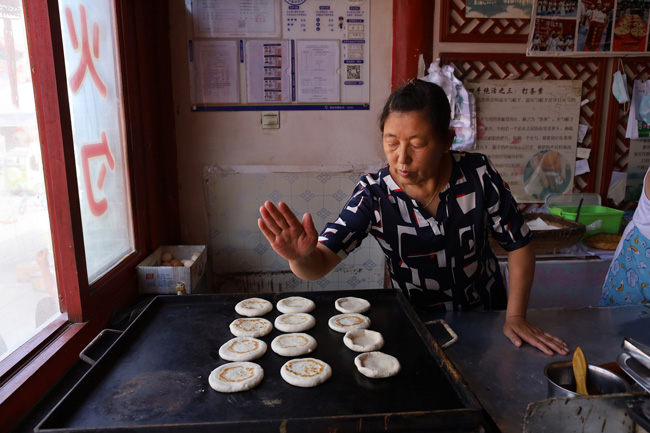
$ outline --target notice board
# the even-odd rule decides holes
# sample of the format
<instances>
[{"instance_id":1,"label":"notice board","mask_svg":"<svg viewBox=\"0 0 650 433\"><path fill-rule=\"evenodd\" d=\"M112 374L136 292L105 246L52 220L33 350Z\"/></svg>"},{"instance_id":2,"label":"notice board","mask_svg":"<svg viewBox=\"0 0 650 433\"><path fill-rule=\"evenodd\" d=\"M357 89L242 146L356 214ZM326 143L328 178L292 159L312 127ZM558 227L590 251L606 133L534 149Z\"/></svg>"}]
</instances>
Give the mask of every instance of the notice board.
<instances>
[{"instance_id":1,"label":"notice board","mask_svg":"<svg viewBox=\"0 0 650 433\"><path fill-rule=\"evenodd\" d=\"M548 194L571 193L574 184L577 145L579 138L579 127L582 85L581 80L465 80L465 86L476 98L477 122L477 142L476 151L486 154L507 183L519 203L543 202Z\"/></svg>"},{"instance_id":2,"label":"notice board","mask_svg":"<svg viewBox=\"0 0 650 433\"><path fill-rule=\"evenodd\" d=\"M191 19L188 25L188 44L192 111L291 110L369 110L370 50L370 0L186 0L186 5L191 12Z\"/></svg>"}]
</instances>

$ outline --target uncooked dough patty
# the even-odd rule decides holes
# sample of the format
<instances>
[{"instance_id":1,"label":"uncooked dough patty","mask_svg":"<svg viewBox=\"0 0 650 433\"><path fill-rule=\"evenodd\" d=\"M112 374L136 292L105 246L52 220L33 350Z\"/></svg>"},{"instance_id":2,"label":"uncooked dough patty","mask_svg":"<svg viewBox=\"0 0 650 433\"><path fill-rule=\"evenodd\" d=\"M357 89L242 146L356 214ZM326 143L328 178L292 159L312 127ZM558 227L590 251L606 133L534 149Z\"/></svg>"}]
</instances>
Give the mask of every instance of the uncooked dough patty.
<instances>
[{"instance_id":1,"label":"uncooked dough patty","mask_svg":"<svg viewBox=\"0 0 650 433\"><path fill-rule=\"evenodd\" d=\"M360 352L369 352L378 350L384 345L384 340L381 333L367 329L355 329L347 332L344 337L344 344L353 351Z\"/></svg>"},{"instance_id":2,"label":"uncooked dough patty","mask_svg":"<svg viewBox=\"0 0 650 433\"><path fill-rule=\"evenodd\" d=\"M382 352L375 351L361 354L356 357L354 361L355 364L360 373L370 378L384 378L392 376L396 374L401 370L401 366L397 358Z\"/></svg>"},{"instance_id":3,"label":"uncooked dough patty","mask_svg":"<svg viewBox=\"0 0 650 433\"><path fill-rule=\"evenodd\" d=\"M320 360L313 358L302 358L300 359L293 359L284 364L281 369L281 376L289 384L300 387L314 387L324 382L330 378L332 373L331 367L326 363Z\"/></svg>"},{"instance_id":4,"label":"uncooked dough patty","mask_svg":"<svg viewBox=\"0 0 650 433\"><path fill-rule=\"evenodd\" d=\"M335 308L339 311L343 313L363 313L369 310L371 306L368 300L356 297L343 297L345 298L340 298L335 301Z\"/></svg>"},{"instance_id":5,"label":"uncooked dough patty","mask_svg":"<svg viewBox=\"0 0 650 433\"><path fill-rule=\"evenodd\" d=\"M261 382L264 376L264 372L261 366L255 363L249 362L231 362L223 365L213 370L209 376L209 384L215 391L228 393L248 390L253 388Z\"/></svg>"}]
</instances>

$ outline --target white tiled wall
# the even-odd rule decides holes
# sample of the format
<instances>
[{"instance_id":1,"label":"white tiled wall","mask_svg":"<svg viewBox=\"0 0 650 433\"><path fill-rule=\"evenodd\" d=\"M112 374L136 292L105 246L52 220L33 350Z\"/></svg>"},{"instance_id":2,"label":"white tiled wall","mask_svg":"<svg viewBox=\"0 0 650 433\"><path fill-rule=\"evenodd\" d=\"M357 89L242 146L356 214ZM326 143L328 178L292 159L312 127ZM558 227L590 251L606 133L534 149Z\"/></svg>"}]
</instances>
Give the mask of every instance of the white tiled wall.
<instances>
[{"instance_id":1,"label":"white tiled wall","mask_svg":"<svg viewBox=\"0 0 650 433\"><path fill-rule=\"evenodd\" d=\"M212 260L213 285L218 292L237 292L241 293L362 289L380 288L384 286L384 255L372 237L368 237L361 246L328 275L315 282L308 282L295 277L289 269L287 261L275 253L257 227L260 206L267 200L286 202L300 220L305 212L310 212L318 231L328 222L334 221L357 183L361 173L343 172L306 172L264 173L247 170L243 172L226 172L213 167L205 167L204 174L207 197L210 232L209 249Z\"/></svg>"}]
</instances>

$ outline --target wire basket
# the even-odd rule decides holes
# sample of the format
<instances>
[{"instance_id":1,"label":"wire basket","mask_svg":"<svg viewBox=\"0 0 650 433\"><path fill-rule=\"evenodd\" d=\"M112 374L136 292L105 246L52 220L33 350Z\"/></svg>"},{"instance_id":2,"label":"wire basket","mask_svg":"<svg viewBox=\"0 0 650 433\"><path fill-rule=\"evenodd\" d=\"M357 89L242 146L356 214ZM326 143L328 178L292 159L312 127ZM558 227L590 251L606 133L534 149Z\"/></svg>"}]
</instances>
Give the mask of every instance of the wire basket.
<instances>
[{"instance_id":1,"label":"wire basket","mask_svg":"<svg viewBox=\"0 0 650 433\"><path fill-rule=\"evenodd\" d=\"M537 255L544 254L554 254L560 251L571 247L580 241L586 231L585 225L580 223L556 216L543 213L525 213L523 218L528 222L541 218L546 224L558 227L558 229L544 230L532 230L533 236L531 243ZM490 236L488 239L490 246L496 255L504 255L508 253Z\"/></svg>"}]
</instances>

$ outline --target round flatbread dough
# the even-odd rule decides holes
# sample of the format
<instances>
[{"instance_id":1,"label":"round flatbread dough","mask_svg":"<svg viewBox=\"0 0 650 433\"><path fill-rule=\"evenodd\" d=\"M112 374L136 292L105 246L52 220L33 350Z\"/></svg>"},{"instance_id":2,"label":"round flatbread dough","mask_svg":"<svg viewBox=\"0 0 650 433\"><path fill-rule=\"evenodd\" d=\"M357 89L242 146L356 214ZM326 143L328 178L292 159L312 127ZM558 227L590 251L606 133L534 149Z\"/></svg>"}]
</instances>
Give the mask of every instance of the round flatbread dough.
<instances>
[{"instance_id":1,"label":"round flatbread dough","mask_svg":"<svg viewBox=\"0 0 650 433\"><path fill-rule=\"evenodd\" d=\"M310 353L318 346L315 338L305 333L290 333L288 334L283 334L276 337L271 343L271 349L279 355L293 357Z\"/></svg>"},{"instance_id":2,"label":"round flatbread dough","mask_svg":"<svg viewBox=\"0 0 650 433\"><path fill-rule=\"evenodd\" d=\"M378 332L366 329L355 329L357 330L348 331L345 335L343 340L345 345L352 350L358 352L369 352L378 350L383 346L384 342L382 334Z\"/></svg>"},{"instance_id":3,"label":"round flatbread dough","mask_svg":"<svg viewBox=\"0 0 650 433\"><path fill-rule=\"evenodd\" d=\"M235 307L235 311L239 314L248 317L257 317L265 315L273 309L272 303L264 299L258 298L248 298L237 303Z\"/></svg>"},{"instance_id":4,"label":"round flatbread dough","mask_svg":"<svg viewBox=\"0 0 650 433\"><path fill-rule=\"evenodd\" d=\"M363 313L369 310L371 306L368 300L356 297L343 297L345 298L340 298L335 301L335 308L339 311L343 313Z\"/></svg>"},{"instance_id":5,"label":"round flatbread dough","mask_svg":"<svg viewBox=\"0 0 650 433\"><path fill-rule=\"evenodd\" d=\"M300 387L314 387L324 382L330 378L332 373L331 367L326 363L320 360L313 358L302 358L300 359L293 359L284 364L281 369L281 376L289 384Z\"/></svg>"},{"instance_id":6,"label":"round flatbread dough","mask_svg":"<svg viewBox=\"0 0 650 433\"><path fill-rule=\"evenodd\" d=\"M328 322L329 327L333 330L342 333L346 333L349 331L357 329L366 329L370 327L371 322L368 317L357 313L346 313L344 314L336 315L330 318Z\"/></svg>"},{"instance_id":7,"label":"round flatbread dough","mask_svg":"<svg viewBox=\"0 0 650 433\"><path fill-rule=\"evenodd\" d=\"M292 333L305 331L312 328L315 324L315 318L311 315L307 313L287 313L281 315L276 318L274 324L277 329L283 332L290 332Z\"/></svg>"},{"instance_id":8,"label":"round flatbread dough","mask_svg":"<svg viewBox=\"0 0 650 433\"><path fill-rule=\"evenodd\" d=\"M249 337L258 338L267 335L274 328L271 322L262 318L240 318L234 320L229 326L231 333L237 337Z\"/></svg>"},{"instance_id":9,"label":"round flatbread dough","mask_svg":"<svg viewBox=\"0 0 650 433\"><path fill-rule=\"evenodd\" d=\"M276 308L283 313L307 313L315 309L315 303L311 300L303 297L297 296L293 296L286 298L282 299L276 304Z\"/></svg>"},{"instance_id":10,"label":"round flatbread dough","mask_svg":"<svg viewBox=\"0 0 650 433\"><path fill-rule=\"evenodd\" d=\"M264 341L250 337L236 337L223 344L219 350L219 355L222 359L230 361L250 361L261 357L267 351L267 345Z\"/></svg>"},{"instance_id":11,"label":"round flatbread dough","mask_svg":"<svg viewBox=\"0 0 650 433\"><path fill-rule=\"evenodd\" d=\"M370 378L384 378L394 376L401 370L401 366L396 357L378 351L359 354L354 361L355 364L360 373Z\"/></svg>"},{"instance_id":12,"label":"round flatbread dough","mask_svg":"<svg viewBox=\"0 0 650 433\"><path fill-rule=\"evenodd\" d=\"M223 365L213 370L208 378L209 384L215 391L227 393L243 391L251 389L257 386L262 380L264 376L264 372L261 366L255 363L249 362L231 362Z\"/></svg>"}]
</instances>

